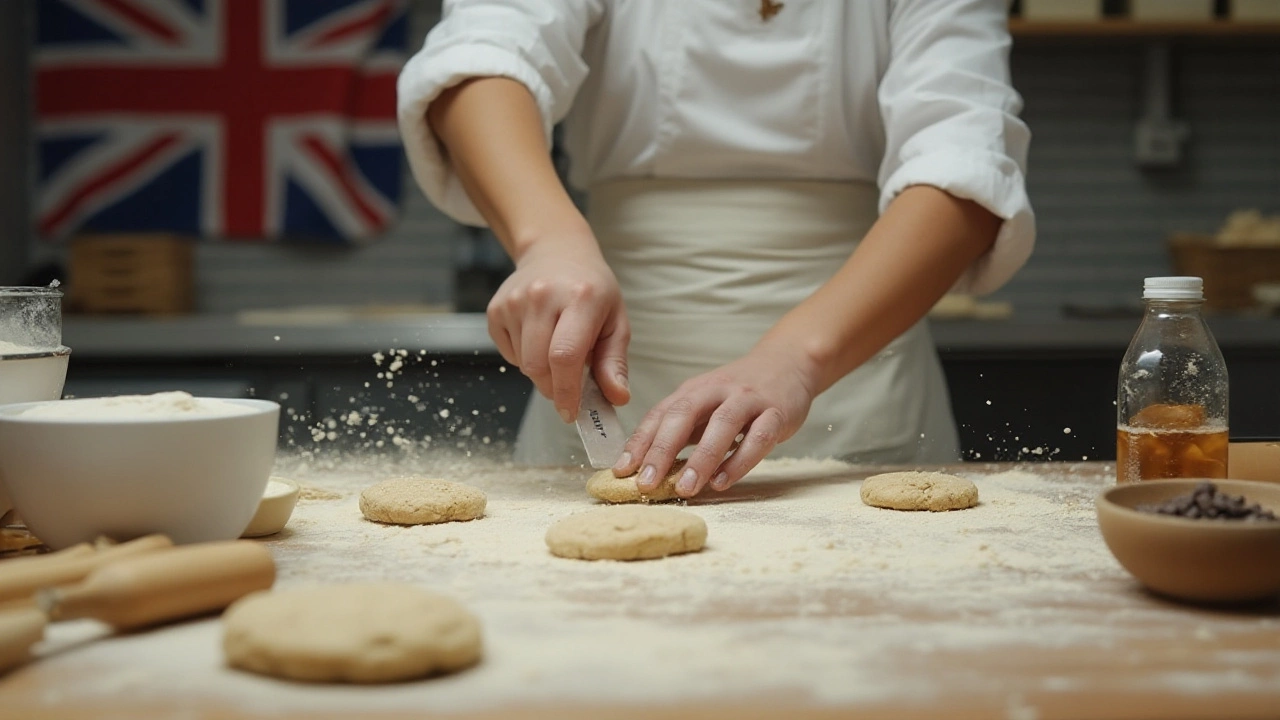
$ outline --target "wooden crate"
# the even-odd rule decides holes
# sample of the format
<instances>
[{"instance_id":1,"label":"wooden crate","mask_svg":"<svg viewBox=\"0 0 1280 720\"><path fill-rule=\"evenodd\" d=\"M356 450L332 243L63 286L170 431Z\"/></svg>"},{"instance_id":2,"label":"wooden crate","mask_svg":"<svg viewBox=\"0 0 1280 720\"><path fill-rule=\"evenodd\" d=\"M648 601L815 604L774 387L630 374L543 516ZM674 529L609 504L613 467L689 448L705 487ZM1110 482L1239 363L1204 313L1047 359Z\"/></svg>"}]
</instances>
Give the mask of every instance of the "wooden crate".
<instances>
[{"instance_id":1,"label":"wooden crate","mask_svg":"<svg viewBox=\"0 0 1280 720\"><path fill-rule=\"evenodd\" d=\"M194 240L166 234L130 234L81 236L71 241L69 261L70 287L67 304L70 311L94 314L127 313L155 315L189 314L194 308Z\"/></svg>"},{"instance_id":2,"label":"wooden crate","mask_svg":"<svg viewBox=\"0 0 1280 720\"><path fill-rule=\"evenodd\" d=\"M1021 8L1021 17L1029 21L1041 22L1100 21L1103 16L1103 0L1023 0Z\"/></svg>"},{"instance_id":3,"label":"wooden crate","mask_svg":"<svg viewBox=\"0 0 1280 720\"><path fill-rule=\"evenodd\" d=\"M1280 21L1280 0L1230 0L1231 19L1240 22L1263 22L1267 23Z\"/></svg>"},{"instance_id":4,"label":"wooden crate","mask_svg":"<svg viewBox=\"0 0 1280 720\"><path fill-rule=\"evenodd\" d=\"M1214 0L1128 0L1130 15L1135 21L1169 22L1186 21L1208 21L1214 18Z\"/></svg>"},{"instance_id":5,"label":"wooden crate","mask_svg":"<svg viewBox=\"0 0 1280 720\"><path fill-rule=\"evenodd\" d=\"M1212 236L1180 234L1170 238L1169 247L1176 275L1199 276L1204 280L1205 306L1217 310L1239 310L1257 306L1252 291L1253 285L1280 282L1280 247L1262 246L1225 246L1217 244Z\"/></svg>"}]
</instances>

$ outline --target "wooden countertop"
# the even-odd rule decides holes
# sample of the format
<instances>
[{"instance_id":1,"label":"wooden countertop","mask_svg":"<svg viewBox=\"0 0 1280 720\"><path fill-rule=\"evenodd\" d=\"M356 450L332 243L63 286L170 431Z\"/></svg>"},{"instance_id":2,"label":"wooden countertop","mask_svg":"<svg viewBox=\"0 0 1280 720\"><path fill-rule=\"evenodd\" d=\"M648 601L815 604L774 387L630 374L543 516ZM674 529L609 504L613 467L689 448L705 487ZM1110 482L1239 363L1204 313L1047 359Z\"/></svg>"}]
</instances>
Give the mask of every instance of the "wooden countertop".
<instances>
[{"instance_id":1,"label":"wooden countertop","mask_svg":"<svg viewBox=\"0 0 1280 720\"><path fill-rule=\"evenodd\" d=\"M352 462L329 468L294 466L287 471L311 489L283 534L267 540L281 569L277 586L383 580L412 582L453 596L472 609L484 623L486 653L481 665L457 675L380 687L335 687L279 682L222 668L218 620L208 619L113 639L91 622L56 624L39 650L40 659L0 680L0 718L221 718L416 717L517 718L759 717L976 718L1273 718L1280 714L1280 604L1230 610L1187 607L1146 593L1113 561L1096 530L1092 499L1113 481L1112 466L1101 464L967 465L951 468L978 483L982 505L953 513L902 513L863 506L856 482L877 469L812 462L773 462L727 493L688 504L709 526L708 548L701 553L641 563L591 563L550 557L541 535L556 518L587 508L582 469L516 469L488 461L427 459L393 465ZM359 518L358 489L392 474L451 476L487 490L487 517L473 522L406 528L380 526Z\"/></svg>"}]
</instances>

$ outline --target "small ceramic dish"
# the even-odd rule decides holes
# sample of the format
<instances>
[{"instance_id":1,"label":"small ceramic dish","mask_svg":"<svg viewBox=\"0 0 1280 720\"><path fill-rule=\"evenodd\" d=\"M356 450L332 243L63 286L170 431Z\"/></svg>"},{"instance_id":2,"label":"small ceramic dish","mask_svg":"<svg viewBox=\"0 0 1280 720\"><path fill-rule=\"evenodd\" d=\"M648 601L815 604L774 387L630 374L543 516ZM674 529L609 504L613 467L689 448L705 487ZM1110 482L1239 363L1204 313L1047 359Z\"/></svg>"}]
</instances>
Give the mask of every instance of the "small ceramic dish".
<instances>
[{"instance_id":1,"label":"small ceramic dish","mask_svg":"<svg viewBox=\"0 0 1280 720\"><path fill-rule=\"evenodd\" d=\"M268 482L263 496L253 517L240 537L248 538L268 536L280 532L286 525L299 498L300 486L295 481L272 475Z\"/></svg>"},{"instance_id":2,"label":"small ceramic dish","mask_svg":"<svg viewBox=\"0 0 1280 720\"><path fill-rule=\"evenodd\" d=\"M1241 603L1280 597L1280 521L1241 521L1180 518L1135 510L1139 505L1156 504L1193 491L1200 479L1146 481L1116 486L1102 493L1096 501L1098 524L1105 543L1122 566L1152 591L1176 598L1201 603ZM1212 480L1221 492L1238 496L1280 515L1280 485L1240 480Z\"/></svg>"},{"instance_id":3,"label":"small ceramic dish","mask_svg":"<svg viewBox=\"0 0 1280 720\"><path fill-rule=\"evenodd\" d=\"M0 405L48 400L61 398L69 361L71 349L63 346L55 350L19 355L0 355ZM5 518L13 508L12 503L5 488L2 476L0 476L0 526L6 524Z\"/></svg>"}]
</instances>

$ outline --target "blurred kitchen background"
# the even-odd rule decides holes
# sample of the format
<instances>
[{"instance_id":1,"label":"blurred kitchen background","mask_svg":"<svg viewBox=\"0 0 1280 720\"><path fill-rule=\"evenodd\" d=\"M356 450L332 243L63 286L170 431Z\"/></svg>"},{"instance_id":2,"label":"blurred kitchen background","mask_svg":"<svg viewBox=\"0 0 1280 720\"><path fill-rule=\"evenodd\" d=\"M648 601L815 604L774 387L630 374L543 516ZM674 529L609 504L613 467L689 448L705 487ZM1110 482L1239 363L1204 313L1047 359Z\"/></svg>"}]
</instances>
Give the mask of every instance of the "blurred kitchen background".
<instances>
[{"instance_id":1,"label":"blurred kitchen background","mask_svg":"<svg viewBox=\"0 0 1280 720\"><path fill-rule=\"evenodd\" d=\"M1035 255L1011 283L990 298L949 298L936 309L934 331L948 375L967 459L1114 459L1114 372L1133 331L1143 277L1178 272L1205 276L1215 329L1232 373L1232 434L1237 437L1280 435L1280 323L1273 317L1280 274L1280 170L1280 0L1107 0L1022 0L1013 4L1013 73L1033 135L1028 184L1040 227ZM484 303L510 268L501 249L486 232L457 225L428 205L401 164L387 172L385 146L355 159L357 170L382 163L371 210L344 225L315 212L283 237L187 240L117 232L99 238L41 237L41 229L59 227L36 197L53 161L73 156L79 147L41 145L39 110L58 98L39 100L36 42L55 21L84 37L139 33L138 18L112 17L118 4L63 0L2 0L0 15L0 285L63 283L68 287L64 339L73 349L66 393L80 396L178 389L213 395L255 395L280 400L287 410L283 437L302 449L330 443L382 448L424 444L502 451L514 433L529 388L517 371L503 366L485 333ZM410 0L400 21L393 1L324 0L307 12L347 11L338 21L381 23L388 48L401 30L411 51L439 16L440 0ZM365 239L321 238L325 231L377 227L369 218L393 218ZM172 0L198 16L215 0ZM101 222L128 223L126 206Z\"/></svg>"}]
</instances>

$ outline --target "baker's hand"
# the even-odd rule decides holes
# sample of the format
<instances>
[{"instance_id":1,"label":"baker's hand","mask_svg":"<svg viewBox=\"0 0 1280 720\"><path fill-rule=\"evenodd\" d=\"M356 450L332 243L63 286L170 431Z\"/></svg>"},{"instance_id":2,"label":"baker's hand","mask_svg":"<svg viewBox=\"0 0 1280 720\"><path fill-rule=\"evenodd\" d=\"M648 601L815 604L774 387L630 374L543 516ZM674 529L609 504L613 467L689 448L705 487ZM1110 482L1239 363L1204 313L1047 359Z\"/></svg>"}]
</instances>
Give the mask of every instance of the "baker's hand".
<instances>
[{"instance_id":1,"label":"baker's hand","mask_svg":"<svg viewBox=\"0 0 1280 720\"><path fill-rule=\"evenodd\" d=\"M561 238L536 244L522 255L513 273L502 284L487 307L488 329L503 358L520 369L544 396L552 400L564 421L572 422L578 413L584 367L590 360L594 374L606 398L618 406L629 401L626 354L631 332L616 278L604 260L593 237Z\"/></svg>"},{"instance_id":2,"label":"baker's hand","mask_svg":"<svg viewBox=\"0 0 1280 720\"><path fill-rule=\"evenodd\" d=\"M803 424L815 394L811 389L814 385L802 359L792 349L757 347L744 357L718 369L690 379L646 414L630 439L614 471L619 477L641 471L636 483L642 492L654 490L666 475L679 452L690 443L697 443L675 487L680 497L693 497L707 485L720 492L732 486L781 442L792 436ZM740 434L741 441L726 460Z\"/></svg>"}]
</instances>

